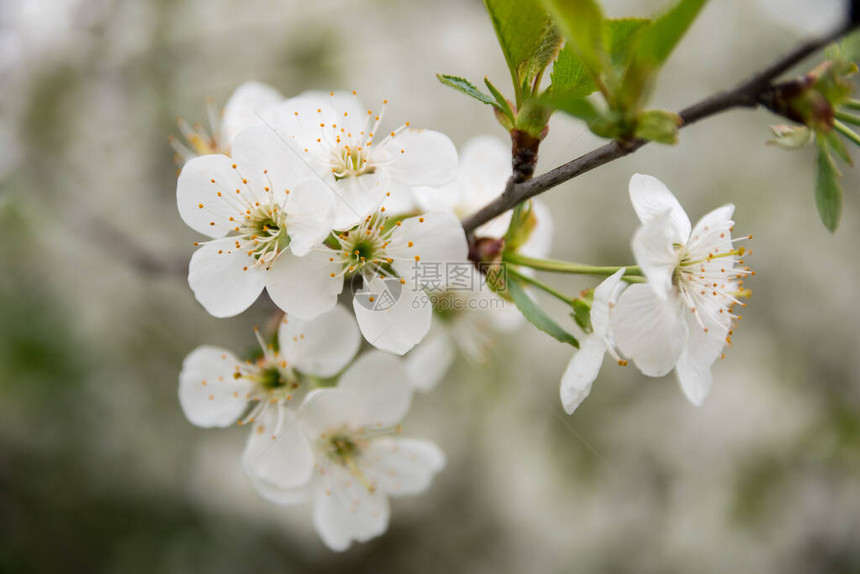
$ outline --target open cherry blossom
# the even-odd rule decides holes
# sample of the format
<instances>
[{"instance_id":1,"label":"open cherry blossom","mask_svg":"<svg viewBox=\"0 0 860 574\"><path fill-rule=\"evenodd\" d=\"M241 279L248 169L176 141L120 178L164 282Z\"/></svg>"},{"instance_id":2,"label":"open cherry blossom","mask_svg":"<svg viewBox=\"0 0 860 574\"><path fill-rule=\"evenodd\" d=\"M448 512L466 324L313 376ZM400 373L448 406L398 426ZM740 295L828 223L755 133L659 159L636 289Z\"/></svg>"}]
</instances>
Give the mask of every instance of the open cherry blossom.
<instances>
[{"instance_id":1,"label":"open cherry blossom","mask_svg":"<svg viewBox=\"0 0 860 574\"><path fill-rule=\"evenodd\" d=\"M243 131L233 144L232 158L221 154L201 156L190 161L183 168L177 183L177 202L180 215L191 228L214 239L204 243L192 256L189 269L189 283L197 299L215 317L231 317L249 308L265 287L276 304L284 297L277 287L303 278L290 276L290 260L306 256L331 232L335 206L326 186L276 134L266 127L252 127ZM335 301L321 308L310 301L303 305L284 308L289 314L310 319L331 308Z\"/></svg>"},{"instance_id":2,"label":"open cherry blossom","mask_svg":"<svg viewBox=\"0 0 860 574\"><path fill-rule=\"evenodd\" d=\"M293 309L327 309L334 305L346 279L355 289L353 307L362 333L369 343L381 349L398 354L406 353L428 333L432 316L432 307L424 302L424 289L430 281L421 271L424 265L445 266L446 262L467 262L467 244L461 224L448 212L435 212L400 220L388 218L384 206L375 214L367 216L357 228L342 232L330 238L326 246L320 246L305 257L288 258L269 289L275 303L290 314Z\"/></svg>"},{"instance_id":3,"label":"open cherry blossom","mask_svg":"<svg viewBox=\"0 0 860 574\"><path fill-rule=\"evenodd\" d=\"M436 131L410 128L408 122L387 133L381 132L386 99L378 113L365 108L354 94L309 92L287 100L279 106L273 126L284 139L292 145L297 154L323 178L330 187L337 203L334 227L339 230L350 229L379 207L388 193L386 204L390 213L402 214L415 210L411 190L416 186L441 186L455 179L457 166L456 148L448 137Z\"/></svg>"},{"instance_id":4,"label":"open cherry blossom","mask_svg":"<svg viewBox=\"0 0 860 574\"><path fill-rule=\"evenodd\" d=\"M594 288L592 305L590 313L591 332L580 340L580 348L571 359L562 377L560 391L563 407L568 414L572 414L576 409L589 395L607 352L621 365L627 364L617 353L610 328L610 318L620 293L624 287L622 279L626 269L621 268Z\"/></svg>"},{"instance_id":5,"label":"open cherry blossom","mask_svg":"<svg viewBox=\"0 0 860 574\"><path fill-rule=\"evenodd\" d=\"M308 394L311 383L307 377L331 377L339 373L355 355L359 348L360 338L354 319L343 307L338 306L311 322L285 316L278 329L278 349L260 339L263 354L257 361L240 361L231 351L211 346L201 346L186 357L180 374L179 399L185 415L193 425L206 428L248 424L254 425L241 461L246 469L253 465L256 475L282 487L300 486L310 478L312 461L310 448L296 421L296 414L290 406Z\"/></svg>"},{"instance_id":6,"label":"open cherry blossom","mask_svg":"<svg viewBox=\"0 0 860 574\"><path fill-rule=\"evenodd\" d=\"M390 519L389 498L420 493L428 488L434 475L444 467L445 457L435 444L425 440L400 438L400 423L409 409L412 391L407 382L402 360L374 350L362 356L343 374L336 388L311 391L298 413L313 454L313 473L309 485L299 488L282 487L276 476L261 476L256 465L245 467L261 495L279 504L293 504L309 498L313 504L313 523L324 543L333 550L344 551L354 542L363 542L385 533ZM284 461L284 467L306 465L302 455Z\"/></svg>"},{"instance_id":7,"label":"open cherry blossom","mask_svg":"<svg viewBox=\"0 0 860 574\"><path fill-rule=\"evenodd\" d=\"M636 174L631 179L629 189L632 204L642 224L633 237L632 246L635 258L649 282L630 286L620 296L611 323L618 347L647 376L663 376L674 368L685 395L694 405L701 405L709 393L712 381L710 368L729 339L731 323L740 318L731 311L735 304L746 306L737 299L742 293L742 279L751 272L740 259L745 249L735 247L731 236L733 204L722 206L707 214L691 229L690 220L677 200L664 184L652 176Z\"/></svg>"},{"instance_id":8,"label":"open cherry blossom","mask_svg":"<svg viewBox=\"0 0 860 574\"><path fill-rule=\"evenodd\" d=\"M171 137L170 142L177 154L177 163L181 165L200 155L219 154L230 155L232 143L239 132L246 128L271 122L277 104L284 100L283 96L275 89L265 84L250 80L236 88L221 113L209 98L206 103L206 109L209 129L200 124L190 124L181 117L176 120L185 143Z\"/></svg>"}]
</instances>

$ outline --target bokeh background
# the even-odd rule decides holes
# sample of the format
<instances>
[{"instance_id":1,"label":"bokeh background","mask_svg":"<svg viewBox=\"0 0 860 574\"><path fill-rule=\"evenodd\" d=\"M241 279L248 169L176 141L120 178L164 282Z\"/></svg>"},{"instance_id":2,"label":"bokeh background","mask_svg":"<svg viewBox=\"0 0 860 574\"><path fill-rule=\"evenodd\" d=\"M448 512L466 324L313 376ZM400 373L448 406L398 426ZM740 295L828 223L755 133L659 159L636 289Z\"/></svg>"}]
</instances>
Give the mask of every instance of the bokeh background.
<instances>
[{"instance_id":1,"label":"bokeh background","mask_svg":"<svg viewBox=\"0 0 860 574\"><path fill-rule=\"evenodd\" d=\"M238 466L245 430L200 431L185 420L175 394L182 357L203 342L244 350L252 346L251 327L267 319L265 304L235 319L214 320L196 303L183 277L195 238L175 210L175 167L167 140L177 115L204 122L207 95L222 105L237 84L250 79L265 80L289 96L310 89L356 89L371 106L389 97L388 118L447 132L458 146L479 134L505 135L485 107L437 84L436 71L506 84L507 72L488 19L479 0L317 0L0 0L0 571L120 573L353 572L722 572L860 572L860 209L857 170L845 169L845 207L840 231L831 236L818 221L813 200L814 150L788 152L764 145L773 119L766 112L734 111L685 129L678 147L653 145L546 193L555 216L555 257L604 264L630 263L629 238L637 224L625 191L632 172L651 173L669 184L694 219L723 202L736 203L736 231L753 234L753 296L726 360L715 365L712 395L701 409L686 403L673 377L654 379L607 364L590 397L572 417L564 415L558 400L558 382L571 352L526 324L498 342L482 369L462 359L434 393L417 397L406 430L437 441L448 454L449 466L424 496L395 501L389 533L340 555L327 551L311 528L309 507L280 508L260 500ZM719 0L708 5L663 73L653 105L675 110L741 79L808 36L828 30L839 22L840 2ZM556 116L542 150L539 172L572 159L600 143L579 123ZM610 16L649 15L662 1L606 1ZM572 293L594 283L548 277Z\"/></svg>"}]
</instances>

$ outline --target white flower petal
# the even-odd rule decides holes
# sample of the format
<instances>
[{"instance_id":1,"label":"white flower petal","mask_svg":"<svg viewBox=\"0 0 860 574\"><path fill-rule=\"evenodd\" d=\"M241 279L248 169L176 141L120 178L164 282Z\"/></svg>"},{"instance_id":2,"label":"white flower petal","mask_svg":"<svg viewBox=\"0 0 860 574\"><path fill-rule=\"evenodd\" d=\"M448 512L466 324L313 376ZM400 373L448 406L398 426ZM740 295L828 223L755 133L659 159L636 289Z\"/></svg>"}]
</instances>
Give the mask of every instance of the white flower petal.
<instances>
[{"instance_id":1,"label":"white flower petal","mask_svg":"<svg viewBox=\"0 0 860 574\"><path fill-rule=\"evenodd\" d=\"M676 365L675 370L679 383L687 399L695 406L702 406L711 389L712 383L712 377L710 366L698 365L690 361L686 354L682 354Z\"/></svg>"},{"instance_id":2,"label":"white flower petal","mask_svg":"<svg viewBox=\"0 0 860 574\"><path fill-rule=\"evenodd\" d=\"M296 151L322 175L330 175L328 167L333 146L339 136L348 132L358 138L359 132L367 126L368 115L355 96L345 96L337 92L332 96L318 92L308 92L282 102L276 111L276 120L278 132L293 146Z\"/></svg>"},{"instance_id":3,"label":"white flower petal","mask_svg":"<svg viewBox=\"0 0 860 574\"><path fill-rule=\"evenodd\" d=\"M307 394L297 413L308 436L313 440L321 437L333 429L339 429L345 426L352 428L359 428L369 417L366 411L366 406L360 395L353 391L342 390L340 386L318 389L314 390Z\"/></svg>"},{"instance_id":4,"label":"white flower petal","mask_svg":"<svg viewBox=\"0 0 860 574\"><path fill-rule=\"evenodd\" d=\"M283 253L274 263L267 274L266 283L267 290L273 302L289 315L307 320L312 319L333 308L337 302L337 298L343 287L343 280L341 276L332 277L331 274L339 271L338 265L330 261L333 252L319 248L302 257L297 257L289 253Z\"/></svg>"},{"instance_id":5,"label":"white flower petal","mask_svg":"<svg viewBox=\"0 0 860 574\"><path fill-rule=\"evenodd\" d=\"M280 131L270 126L256 126L242 131L234 140L231 156L237 166L236 171L249 181L249 185L257 195L257 200L263 203L273 202L280 205L287 199L287 192L299 183L308 180L315 183L319 194L328 194L328 188L313 168L311 168Z\"/></svg>"},{"instance_id":6,"label":"white flower petal","mask_svg":"<svg viewBox=\"0 0 860 574\"><path fill-rule=\"evenodd\" d=\"M451 140L445 135L437 131L410 128L399 133L385 144L385 149L391 156L392 162L389 167L392 179L401 181L411 186L440 186L453 181L457 175L458 160L456 148Z\"/></svg>"},{"instance_id":7,"label":"white flower petal","mask_svg":"<svg viewBox=\"0 0 860 574\"><path fill-rule=\"evenodd\" d=\"M652 176L640 174L634 174L631 178L629 185L629 194L634 210L642 223L645 224L665 212L669 211L673 229L677 232L678 243L685 243L690 235L691 223L683 208L669 189L658 179Z\"/></svg>"},{"instance_id":8,"label":"white flower petal","mask_svg":"<svg viewBox=\"0 0 860 574\"><path fill-rule=\"evenodd\" d=\"M333 551L344 551L351 545L352 541L363 542L382 534L388 527L390 512L387 497L382 490L378 489L371 493L339 466L331 465L322 480L317 481L314 491L313 523L324 543ZM342 484L351 484L344 488Z\"/></svg>"},{"instance_id":9,"label":"white flower petal","mask_svg":"<svg viewBox=\"0 0 860 574\"><path fill-rule=\"evenodd\" d=\"M675 251L674 245L679 241L670 220L671 216L670 212L664 212L647 222L637 229L632 238L632 249L637 262L657 296L662 299L666 299L672 290L673 275L678 264L678 256Z\"/></svg>"},{"instance_id":10,"label":"white flower petal","mask_svg":"<svg viewBox=\"0 0 860 574\"><path fill-rule=\"evenodd\" d=\"M731 220L735 207L731 204L727 204L716 209L703 216L697 223L692 232L687 246L691 259L705 259L710 255L730 252L734 249L731 238L731 229L735 223ZM724 261L720 264L725 265Z\"/></svg>"},{"instance_id":11,"label":"white flower petal","mask_svg":"<svg viewBox=\"0 0 860 574\"><path fill-rule=\"evenodd\" d=\"M231 168L234 161L224 155L214 154L193 158L184 165L177 181L177 206L181 217L186 224L197 232L213 238L222 237L236 226L228 219L232 216L237 219L242 208L241 199L234 198L236 189L242 189L244 194L247 189L236 169Z\"/></svg>"},{"instance_id":12,"label":"white flower petal","mask_svg":"<svg viewBox=\"0 0 860 574\"><path fill-rule=\"evenodd\" d=\"M621 268L598 285L594 290L592 308L590 314L591 325L594 333L602 337L608 336L610 326L610 313L616 302L624 286L622 279L627 268Z\"/></svg>"},{"instance_id":13,"label":"white flower petal","mask_svg":"<svg viewBox=\"0 0 860 574\"><path fill-rule=\"evenodd\" d=\"M562 403L567 414L572 414L576 409L590 394L594 380L596 379L602 364L606 350L605 343L598 335L589 335L581 340L581 346L571 359L561 379L560 394Z\"/></svg>"},{"instance_id":14,"label":"white flower petal","mask_svg":"<svg viewBox=\"0 0 860 574\"><path fill-rule=\"evenodd\" d=\"M240 362L230 351L210 346L200 346L185 358L179 377L179 401L184 413L190 422L199 427L225 427L235 423L247 407L246 393L251 389L251 383L244 379L234 379L234 374Z\"/></svg>"},{"instance_id":15,"label":"white flower petal","mask_svg":"<svg viewBox=\"0 0 860 574\"><path fill-rule=\"evenodd\" d=\"M382 205L389 186L389 173L385 170L377 170L375 173L346 177L337 181L331 180L329 184L336 201L334 222L333 229L346 230L362 222L364 218Z\"/></svg>"},{"instance_id":16,"label":"white flower petal","mask_svg":"<svg viewBox=\"0 0 860 574\"><path fill-rule=\"evenodd\" d=\"M624 355L631 358L643 374L654 377L662 376L671 371L681 354L688 338L688 328L683 316L682 304L673 298L660 300L648 284L635 284L628 287L621 295L612 315L611 326L618 347Z\"/></svg>"},{"instance_id":17,"label":"white flower petal","mask_svg":"<svg viewBox=\"0 0 860 574\"><path fill-rule=\"evenodd\" d=\"M281 355L288 361L291 366L303 373L323 377L333 376L342 370L356 354L361 343L361 337L355 319L343 306L339 305L310 321L290 316L284 318L280 327L278 337Z\"/></svg>"},{"instance_id":18,"label":"white flower petal","mask_svg":"<svg viewBox=\"0 0 860 574\"><path fill-rule=\"evenodd\" d=\"M446 265L450 263L468 263L468 245L461 224L454 215L448 212L429 212L421 216L404 219L400 228L392 237L386 253L396 260L394 264L400 276L408 279L407 284L414 286L414 280L421 282L424 273L419 273L422 264L441 265L443 278L447 280ZM439 284L427 286L438 289Z\"/></svg>"},{"instance_id":19,"label":"white flower petal","mask_svg":"<svg viewBox=\"0 0 860 574\"><path fill-rule=\"evenodd\" d=\"M386 187L386 195L382 204L385 208L387 213L393 215L406 214L415 212L417 208L414 189L406 183L398 180L391 180ZM448 208L444 204L436 207L437 210L444 210ZM431 188L427 187L422 189L435 190L438 188Z\"/></svg>"},{"instance_id":20,"label":"white flower petal","mask_svg":"<svg viewBox=\"0 0 860 574\"><path fill-rule=\"evenodd\" d=\"M689 332L689 338L676 366L676 374L683 390L690 402L700 407L710 390L712 381L710 369L712 365L720 356L725 345L731 319L725 314L719 315L718 312L708 312L707 308L699 308L701 324L689 311L686 315Z\"/></svg>"},{"instance_id":21,"label":"white flower petal","mask_svg":"<svg viewBox=\"0 0 860 574\"><path fill-rule=\"evenodd\" d=\"M277 504L286 506L298 504L308 501L310 497L310 488L306 486L295 488L281 488L266 481L252 474L250 477L252 484L261 496L266 499Z\"/></svg>"},{"instance_id":22,"label":"white flower petal","mask_svg":"<svg viewBox=\"0 0 860 574\"><path fill-rule=\"evenodd\" d=\"M412 195L414 202L420 211L438 211L443 210L452 212L459 217L464 217L470 214L464 209L461 210L461 204L463 201L464 190L459 179L444 185L435 187L427 186L416 186L412 188ZM392 213L398 213L397 208L392 208Z\"/></svg>"},{"instance_id":23,"label":"white flower petal","mask_svg":"<svg viewBox=\"0 0 860 574\"><path fill-rule=\"evenodd\" d=\"M388 279L388 284L375 276L353 299L353 308L362 334L369 343L377 348L399 355L403 355L421 341L429 331L432 318L432 306L424 292L411 290L408 285L403 285L399 295L393 302L394 296L388 297L384 293L392 293L399 285L398 280Z\"/></svg>"},{"instance_id":24,"label":"white flower petal","mask_svg":"<svg viewBox=\"0 0 860 574\"><path fill-rule=\"evenodd\" d=\"M274 119L275 106L281 102L284 98L277 90L272 87L257 81L248 81L239 86L233 93L224 108L221 126L221 139L228 147L239 132L246 128L259 125L264 122L271 123Z\"/></svg>"},{"instance_id":25,"label":"white flower petal","mask_svg":"<svg viewBox=\"0 0 860 574\"><path fill-rule=\"evenodd\" d=\"M450 368L454 360L456 351L448 333L438 321L432 324L428 335L406 355L406 366L409 382L417 391L428 392L435 388Z\"/></svg>"},{"instance_id":26,"label":"white flower petal","mask_svg":"<svg viewBox=\"0 0 860 574\"><path fill-rule=\"evenodd\" d=\"M224 238L214 240L202 245L191 257L188 280L195 297L211 315L221 318L235 316L249 307L258 297L266 283L266 271L262 268L254 265L255 260L240 248L236 249L234 238Z\"/></svg>"},{"instance_id":27,"label":"white flower petal","mask_svg":"<svg viewBox=\"0 0 860 574\"><path fill-rule=\"evenodd\" d=\"M316 246L322 243L330 233L334 224L335 208L335 202L332 195L319 178L315 178L296 183L292 186L284 204L287 229L290 239L290 250L297 256L301 257L306 255Z\"/></svg>"},{"instance_id":28,"label":"white flower petal","mask_svg":"<svg viewBox=\"0 0 860 574\"><path fill-rule=\"evenodd\" d=\"M373 463L372 473L377 486L393 497L424 492L429 487L434 476L445 467L445 455L436 444L425 440L382 437L371 442L364 455Z\"/></svg>"},{"instance_id":29,"label":"white flower petal","mask_svg":"<svg viewBox=\"0 0 860 574\"><path fill-rule=\"evenodd\" d=\"M292 489L300 487L308 483L312 477L314 460L313 453L303 432L300 420L292 410L280 405L270 405L255 423L242 456L242 467L247 474L257 478L277 488Z\"/></svg>"},{"instance_id":30,"label":"white flower petal","mask_svg":"<svg viewBox=\"0 0 860 574\"><path fill-rule=\"evenodd\" d=\"M355 394L363 406L365 419L361 422L365 425L389 426L400 422L405 416L411 404L412 394L403 360L388 354L377 351L370 351L359 357L342 376L337 389Z\"/></svg>"}]
</instances>

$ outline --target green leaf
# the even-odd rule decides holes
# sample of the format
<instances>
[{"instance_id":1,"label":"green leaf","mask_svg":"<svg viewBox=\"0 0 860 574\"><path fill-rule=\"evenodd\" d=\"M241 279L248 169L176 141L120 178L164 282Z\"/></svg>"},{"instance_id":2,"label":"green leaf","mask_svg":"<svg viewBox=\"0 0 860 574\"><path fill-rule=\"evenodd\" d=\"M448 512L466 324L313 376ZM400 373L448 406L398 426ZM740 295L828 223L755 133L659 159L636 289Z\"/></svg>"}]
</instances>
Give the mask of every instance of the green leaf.
<instances>
[{"instance_id":1,"label":"green leaf","mask_svg":"<svg viewBox=\"0 0 860 574\"><path fill-rule=\"evenodd\" d=\"M645 60L659 67L663 64L681 39L708 0L680 0L677 4L655 20L644 32L637 46L636 55L638 59Z\"/></svg>"},{"instance_id":2,"label":"green leaf","mask_svg":"<svg viewBox=\"0 0 860 574\"><path fill-rule=\"evenodd\" d=\"M565 92L561 93L550 93L542 97L541 100L554 109L562 112L590 123L600 117L600 112L587 98L575 96L573 92Z\"/></svg>"},{"instance_id":3,"label":"green leaf","mask_svg":"<svg viewBox=\"0 0 860 574\"><path fill-rule=\"evenodd\" d=\"M607 65L602 35L604 18L602 10L596 0L544 0L547 7L569 42L593 77L600 78L604 72Z\"/></svg>"},{"instance_id":4,"label":"green leaf","mask_svg":"<svg viewBox=\"0 0 860 574\"><path fill-rule=\"evenodd\" d=\"M515 281L509 281L507 285L508 291L517 307L527 320L540 330L548 334L560 342L569 344L579 349L579 344L576 338L567 332L551 319L546 314L526 293L520 284Z\"/></svg>"},{"instance_id":5,"label":"green leaf","mask_svg":"<svg viewBox=\"0 0 860 574\"><path fill-rule=\"evenodd\" d=\"M635 137L666 144L675 145L678 141L678 129L683 123L680 117L676 113L665 110L654 109L652 110L645 110L638 115L636 126L634 133Z\"/></svg>"},{"instance_id":6,"label":"green leaf","mask_svg":"<svg viewBox=\"0 0 860 574\"><path fill-rule=\"evenodd\" d=\"M490 91L495 100L497 108L513 123L514 121L514 114L509 104L506 99L496 87L485 76L484 80L485 84Z\"/></svg>"},{"instance_id":7,"label":"green leaf","mask_svg":"<svg viewBox=\"0 0 860 574\"><path fill-rule=\"evenodd\" d=\"M553 67L549 92L556 94L565 94L570 97L584 97L598 90L597 86L591 74L571 44L567 44L562 48Z\"/></svg>"},{"instance_id":8,"label":"green leaf","mask_svg":"<svg viewBox=\"0 0 860 574\"><path fill-rule=\"evenodd\" d=\"M860 59L860 32L855 31L844 38L840 44L840 55L844 58L856 62Z\"/></svg>"},{"instance_id":9,"label":"green leaf","mask_svg":"<svg viewBox=\"0 0 860 574\"><path fill-rule=\"evenodd\" d=\"M634 110L645 102L655 80L658 71L687 30L707 0L680 0L674 7L641 29L632 48L631 61L627 68L622 84L621 92L617 98L621 109Z\"/></svg>"},{"instance_id":10,"label":"green leaf","mask_svg":"<svg viewBox=\"0 0 860 574\"><path fill-rule=\"evenodd\" d=\"M486 104L497 107L498 105L493 97L482 92L473 84L464 78L451 75L435 74L441 83L476 99Z\"/></svg>"},{"instance_id":11,"label":"green leaf","mask_svg":"<svg viewBox=\"0 0 860 574\"><path fill-rule=\"evenodd\" d=\"M835 232L840 220L842 204L842 192L839 180L840 174L823 140L819 140L818 170L816 181L816 191L815 196L817 209L821 219L825 226L831 233Z\"/></svg>"},{"instance_id":12,"label":"green leaf","mask_svg":"<svg viewBox=\"0 0 860 574\"><path fill-rule=\"evenodd\" d=\"M821 136L832 151L846 164L853 166L853 162L843 142L840 138L837 131L833 131L821 134ZM845 128L844 124L841 125Z\"/></svg>"},{"instance_id":13,"label":"green leaf","mask_svg":"<svg viewBox=\"0 0 860 574\"><path fill-rule=\"evenodd\" d=\"M518 77L526 90L530 92L529 87L537 79L541 77L546 67L558 56L563 40L563 38L558 31L547 15L546 20L546 27L543 34L535 46L534 50L528 58L518 67L517 72ZM535 89L540 88L536 84Z\"/></svg>"},{"instance_id":14,"label":"green leaf","mask_svg":"<svg viewBox=\"0 0 860 574\"><path fill-rule=\"evenodd\" d=\"M578 326L586 333L591 333L593 329L590 318L591 309L591 305L585 301L577 297L572 304L574 312L571 314Z\"/></svg>"},{"instance_id":15,"label":"green leaf","mask_svg":"<svg viewBox=\"0 0 860 574\"><path fill-rule=\"evenodd\" d=\"M630 62L632 55L631 48L642 33L650 24L651 20L640 18L627 18L625 19L609 19L604 22L604 38L605 48L609 55L612 66L622 72Z\"/></svg>"},{"instance_id":16,"label":"green leaf","mask_svg":"<svg viewBox=\"0 0 860 574\"><path fill-rule=\"evenodd\" d=\"M545 68L555 55L560 43L560 38L556 32L552 30L552 23L540 0L484 0L503 53L515 84L518 90L525 79L530 75L532 79ZM540 62L545 62L541 68Z\"/></svg>"}]
</instances>

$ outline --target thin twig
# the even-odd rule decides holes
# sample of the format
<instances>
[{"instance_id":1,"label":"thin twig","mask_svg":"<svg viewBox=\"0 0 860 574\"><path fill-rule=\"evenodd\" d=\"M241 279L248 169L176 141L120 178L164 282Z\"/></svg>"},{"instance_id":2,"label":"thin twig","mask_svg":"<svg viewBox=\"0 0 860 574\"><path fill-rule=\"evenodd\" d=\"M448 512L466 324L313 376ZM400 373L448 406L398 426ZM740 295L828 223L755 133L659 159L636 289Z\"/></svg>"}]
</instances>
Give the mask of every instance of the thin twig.
<instances>
[{"instance_id":1,"label":"thin twig","mask_svg":"<svg viewBox=\"0 0 860 574\"><path fill-rule=\"evenodd\" d=\"M516 184L509 181L503 193L464 221L463 226L467 234L520 203L604 164L631 154L647 144L647 140L639 139L624 145L613 141L535 178ZM805 42L792 51L730 90L721 91L679 112L684 126L728 110L741 107L756 108L761 104L761 97L770 87L773 81L803 60L849 32L854 27L846 26L834 33L822 38Z\"/></svg>"}]
</instances>

